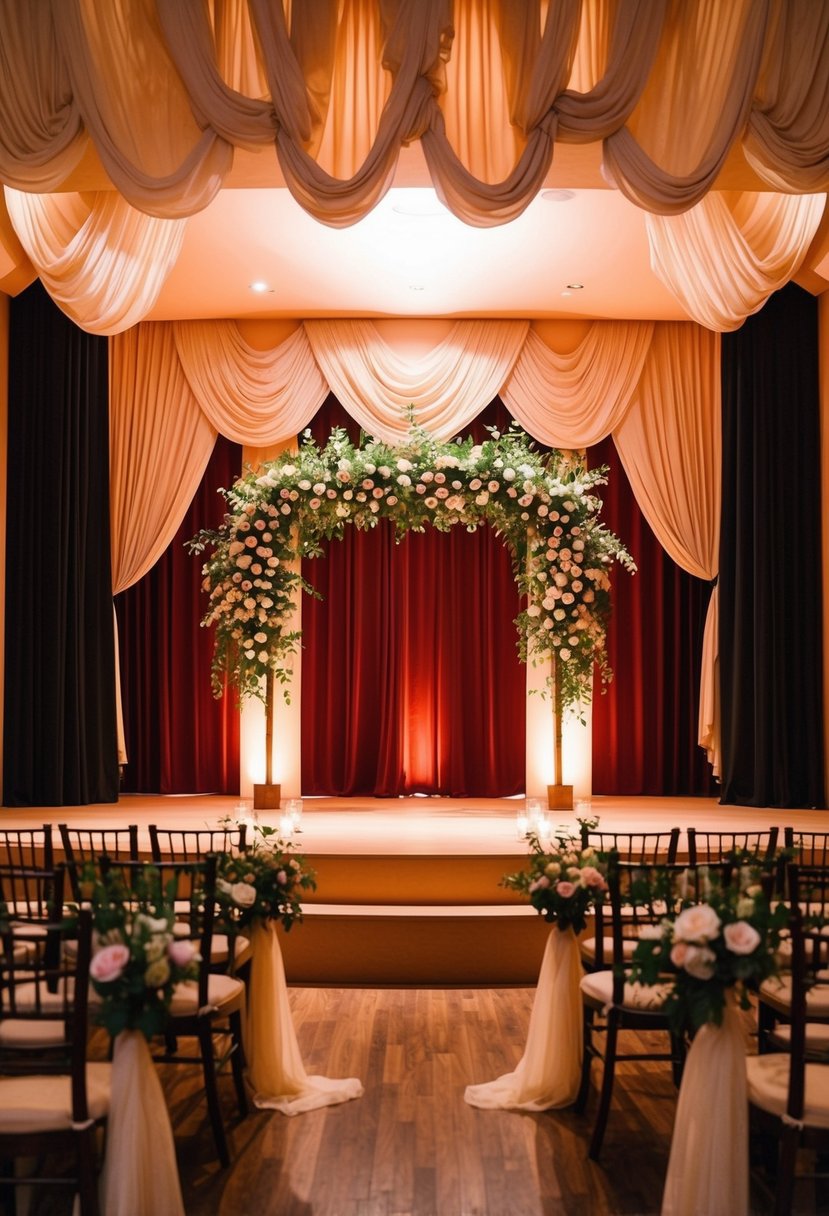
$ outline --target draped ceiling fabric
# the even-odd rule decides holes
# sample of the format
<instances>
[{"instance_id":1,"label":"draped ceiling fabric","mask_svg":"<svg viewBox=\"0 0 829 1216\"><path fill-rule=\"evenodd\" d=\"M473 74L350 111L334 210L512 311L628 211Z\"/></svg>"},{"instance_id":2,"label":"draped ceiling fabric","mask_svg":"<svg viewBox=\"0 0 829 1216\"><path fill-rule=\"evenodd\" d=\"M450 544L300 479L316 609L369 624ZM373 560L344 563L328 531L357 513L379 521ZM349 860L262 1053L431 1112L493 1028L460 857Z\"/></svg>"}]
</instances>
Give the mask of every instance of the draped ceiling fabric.
<instances>
[{"instance_id":1,"label":"draped ceiling fabric","mask_svg":"<svg viewBox=\"0 0 829 1216\"><path fill-rule=\"evenodd\" d=\"M81 218L76 204L9 202L19 237L52 295L82 327L98 333L116 333L147 313L176 257L180 233L169 225L208 206L231 170L234 148L272 147L287 186L299 204L319 221L338 228L360 220L389 189L401 146L419 139L434 187L447 208L470 225L505 223L522 213L544 183L558 142L602 142L604 175L610 183L648 213L655 269L696 320L717 329L733 328L794 273L817 226L829 172L829 10L811 0L734 0L718 6L677 0L557 0L431 0L411 5L402 0L308 0L292 5L256 0L185 4L177 0L46 0L35 6L0 0L0 181L17 191L54 192L76 167L91 142L120 199L118 205L99 192ZM805 196L768 203L714 201L709 194L730 152L740 148L770 189ZM149 283L127 272L134 251L157 267ZM90 273L83 253L97 250L101 263ZM702 257L703 285L688 266ZM713 276L713 305L706 300L707 276Z\"/></svg>"},{"instance_id":2,"label":"draped ceiling fabric","mask_svg":"<svg viewBox=\"0 0 829 1216\"><path fill-rule=\"evenodd\" d=\"M112 340L111 411L113 562L117 590L125 588L153 564L175 531L209 457L217 430L242 443L260 447L293 436L307 425L330 388L367 432L398 442L408 429L403 404L413 403L415 419L446 437L458 432L499 392L511 412L537 440L551 447L579 448L613 434L643 513L674 560L695 575L709 579L716 577L720 496L720 438L719 337L690 323L595 322L572 355L557 355L522 321L457 322L442 342L419 360L403 361L367 321L307 321L284 342L269 351L255 351L242 340L233 321L145 323ZM718 748L714 721L716 653L712 640L702 675L701 704L707 707L700 738L716 765ZM151 511L136 511L139 475L152 484ZM567 402L577 400L581 408L574 423ZM177 453L189 452L188 466L182 470Z\"/></svg>"}]
</instances>

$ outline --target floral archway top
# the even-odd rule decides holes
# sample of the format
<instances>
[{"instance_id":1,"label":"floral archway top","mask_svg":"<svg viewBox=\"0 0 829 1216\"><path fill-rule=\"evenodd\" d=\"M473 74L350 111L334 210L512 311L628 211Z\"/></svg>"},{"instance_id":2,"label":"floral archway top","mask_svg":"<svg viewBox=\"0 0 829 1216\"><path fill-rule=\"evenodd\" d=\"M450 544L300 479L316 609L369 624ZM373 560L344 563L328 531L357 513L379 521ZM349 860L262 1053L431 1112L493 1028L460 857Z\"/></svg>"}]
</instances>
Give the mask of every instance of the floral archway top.
<instances>
[{"instance_id":1,"label":"floral archway top","mask_svg":"<svg viewBox=\"0 0 829 1216\"><path fill-rule=\"evenodd\" d=\"M301 635L289 628L296 588L316 594L299 572L298 557L320 555L322 538L341 536L348 523L367 530L384 518L393 520L400 540L410 530L492 527L510 549L517 585L527 604L516 619L520 659L554 663L561 706L590 702L594 664L605 681L611 676L604 651L610 606L610 567L615 560L631 571L636 566L619 540L599 521L601 502L593 490L605 481L605 469L588 470L575 458L555 451L541 455L524 431L514 424L504 435L493 429L485 442L460 441L442 442L414 425L405 444L392 446L373 440L355 448L342 429L335 429L321 450L306 430L297 453L288 453L222 491L231 509L218 531L203 531L190 543L193 551L213 550L202 570L211 605L201 624L216 627L213 673L214 692L220 696L227 680L241 696L262 696L268 673L287 685L290 679L291 659Z\"/></svg>"}]
</instances>

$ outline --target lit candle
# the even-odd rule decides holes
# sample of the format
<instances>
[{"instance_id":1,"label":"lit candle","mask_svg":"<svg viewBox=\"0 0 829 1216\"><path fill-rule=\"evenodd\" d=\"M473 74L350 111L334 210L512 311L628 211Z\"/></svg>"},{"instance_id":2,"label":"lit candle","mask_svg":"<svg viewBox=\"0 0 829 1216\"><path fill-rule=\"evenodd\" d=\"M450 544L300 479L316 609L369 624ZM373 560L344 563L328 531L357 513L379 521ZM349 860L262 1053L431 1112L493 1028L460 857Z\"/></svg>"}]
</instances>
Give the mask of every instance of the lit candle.
<instances>
[{"instance_id":1,"label":"lit candle","mask_svg":"<svg viewBox=\"0 0 829 1216\"><path fill-rule=\"evenodd\" d=\"M281 837L288 839L292 836L294 824L293 817L289 814L283 814L280 818L279 822L280 830Z\"/></svg>"},{"instance_id":2,"label":"lit candle","mask_svg":"<svg viewBox=\"0 0 829 1216\"><path fill-rule=\"evenodd\" d=\"M519 812L516 817L517 835L518 839L521 840L525 839L528 833L529 827L529 818L525 813Z\"/></svg>"}]
</instances>

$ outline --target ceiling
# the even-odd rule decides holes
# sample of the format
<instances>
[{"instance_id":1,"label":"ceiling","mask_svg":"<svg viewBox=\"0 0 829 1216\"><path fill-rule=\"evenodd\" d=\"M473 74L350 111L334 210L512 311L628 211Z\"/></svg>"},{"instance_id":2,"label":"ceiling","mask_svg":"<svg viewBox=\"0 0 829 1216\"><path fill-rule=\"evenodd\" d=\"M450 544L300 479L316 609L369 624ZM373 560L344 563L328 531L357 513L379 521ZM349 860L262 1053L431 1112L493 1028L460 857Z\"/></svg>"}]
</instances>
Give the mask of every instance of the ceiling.
<instances>
[{"instance_id":1,"label":"ceiling","mask_svg":"<svg viewBox=\"0 0 829 1216\"><path fill-rule=\"evenodd\" d=\"M613 189L546 190L512 223L484 229L467 226L443 208L431 187L392 187L380 204L359 223L344 229L328 228L303 211L285 188L223 190L207 209L189 220L180 257L148 319L238 317L366 316L684 318L680 305L650 270L644 213ZM265 290L252 291L251 283L264 284Z\"/></svg>"}]
</instances>

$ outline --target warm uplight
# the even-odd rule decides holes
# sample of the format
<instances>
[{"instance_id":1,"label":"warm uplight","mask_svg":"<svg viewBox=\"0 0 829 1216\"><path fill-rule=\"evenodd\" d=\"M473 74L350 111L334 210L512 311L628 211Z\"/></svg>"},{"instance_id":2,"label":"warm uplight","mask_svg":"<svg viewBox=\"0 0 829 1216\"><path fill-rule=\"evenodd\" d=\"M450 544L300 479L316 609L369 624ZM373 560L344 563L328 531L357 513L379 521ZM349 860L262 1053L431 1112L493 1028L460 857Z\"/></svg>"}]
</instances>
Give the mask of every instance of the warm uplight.
<instances>
[{"instance_id":1,"label":"warm uplight","mask_svg":"<svg viewBox=\"0 0 829 1216\"><path fill-rule=\"evenodd\" d=\"M250 284L250 290L251 290L257 293L266 293L273 290L265 281L257 280Z\"/></svg>"}]
</instances>

